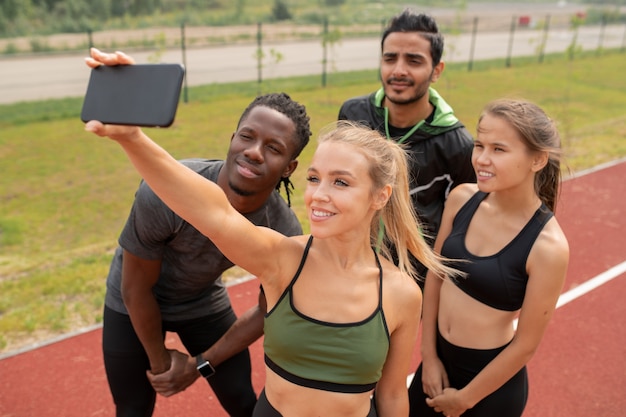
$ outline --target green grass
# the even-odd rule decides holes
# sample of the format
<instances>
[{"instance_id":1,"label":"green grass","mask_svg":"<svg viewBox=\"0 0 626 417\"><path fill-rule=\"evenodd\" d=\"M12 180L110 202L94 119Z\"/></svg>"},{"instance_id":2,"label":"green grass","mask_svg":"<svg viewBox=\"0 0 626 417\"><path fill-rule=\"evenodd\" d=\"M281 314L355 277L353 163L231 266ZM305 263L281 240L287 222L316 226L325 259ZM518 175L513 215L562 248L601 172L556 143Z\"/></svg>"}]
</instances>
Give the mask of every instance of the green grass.
<instances>
[{"instance_id":1,"label":"green grass","mask_svg":"<svg viewBox=\"0 0 626 417\"><path fill-rule=\"evenodd\" d=\"M14 349L27 342L100 322L107 270L117 238L127 216L139 178L118 145L84 132L79 116L82 98L0 106L0 295L0 352ZM473 133L480 109L488 100L504 96L524 97L540 104L557 120L562 134L567 163L574 172L626 156L626 78L622 75L626 54L606 51L602 56L587 54L570 61L561 54L547 57L542 65L527 59L514 60L512 68L505 69L502 60L477 64L471 73L462 65L450 65L436 86ZM147 129L148 134L178 158L199 157L223 158L239 115L260 89L256 82L196 87L189 89L189 102L180 104L175 124L170 129ZM320 88L320 76L271 80L262 85L262 91L285 91L308 108L314 133L335 119L340 105L347 98L372 91L379 86L376 71L329 74L327 88ZM293 176L296 189L292 204L300 219L305 220L302 192L305 186L304 174L315 146L313 141L300 157L300 167Z\"/></svg>"}]
</instances>

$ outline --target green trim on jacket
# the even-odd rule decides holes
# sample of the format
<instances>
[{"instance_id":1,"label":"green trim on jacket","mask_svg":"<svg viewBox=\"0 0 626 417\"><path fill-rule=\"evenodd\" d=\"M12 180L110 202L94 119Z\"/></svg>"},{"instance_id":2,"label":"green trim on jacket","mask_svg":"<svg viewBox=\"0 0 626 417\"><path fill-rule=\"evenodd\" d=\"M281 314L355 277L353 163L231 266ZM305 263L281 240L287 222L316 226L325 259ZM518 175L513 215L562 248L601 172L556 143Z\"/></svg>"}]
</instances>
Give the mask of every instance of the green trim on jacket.
<instances>
[{"instance_id":1,"label":"green trim on jacket","mask_svg":"<svg viewBox=\"0 0 626 417\"><path fill-rule=\"evenodd\" d=\"M429 123L423 123L418 130L429 134L430 135L437 135L457 127L459 120L454 114L452 107L448 104L434 88L429 87L429 101L435 108L435 114L433 120ZM372 95L372 100L377 112L384 118L384 108L382 104L385 95L382 87Z\"/></svg>"}]
</instances>

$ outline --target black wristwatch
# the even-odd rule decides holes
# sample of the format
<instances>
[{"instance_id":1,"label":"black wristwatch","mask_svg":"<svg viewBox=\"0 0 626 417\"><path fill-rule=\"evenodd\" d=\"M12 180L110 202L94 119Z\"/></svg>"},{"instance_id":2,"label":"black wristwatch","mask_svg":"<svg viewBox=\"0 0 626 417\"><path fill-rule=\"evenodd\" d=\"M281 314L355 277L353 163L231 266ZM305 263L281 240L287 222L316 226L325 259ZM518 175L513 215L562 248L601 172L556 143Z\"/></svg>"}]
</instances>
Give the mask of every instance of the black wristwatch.
<instances>
[{"instance_id":1,"label":"black wristwatch","mask_svg":"<svg viewBox=\"0 0 626 417\"><path fill-rule=\"evenodd\" d=\"M210 377L215 374L215 370L212 365L199 354L196 357L197 369L203 377L208 379Z\"/></svg>"}]
</instances>

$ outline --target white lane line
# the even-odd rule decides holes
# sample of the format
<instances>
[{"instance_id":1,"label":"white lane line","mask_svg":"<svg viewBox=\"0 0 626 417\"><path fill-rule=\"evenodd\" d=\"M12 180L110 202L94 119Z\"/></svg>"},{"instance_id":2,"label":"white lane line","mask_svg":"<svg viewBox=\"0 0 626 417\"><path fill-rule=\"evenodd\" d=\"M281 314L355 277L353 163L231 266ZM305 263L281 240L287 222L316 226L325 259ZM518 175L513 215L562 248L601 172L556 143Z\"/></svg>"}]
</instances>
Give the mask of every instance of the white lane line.
<instances>
[{"instance_id":1,"label":"white lane line","mask_svg":"<svg viewBox=\"0 0 626 417\"><path fill-rule=\"evenodd\" d=\"M589 292L598 287L623 274L626 273L626 261L623 262L588 280L574 288L562 294L559 298L556 305L557 309ZM409 386L414 376L414 372L407 376L407 386ZM517 327L517 321L516 319L513 326Z\"/></svg>"},{"instance_id":2,"label":"white lane line","mask_svg":"<svg viewBox=\"0 0 626 417\"><path fill-rule=\"evenodd\" d=\"M623 262L588 280L574 288L564 293L559 297L556 307L557 309L581 296L602 285L622 274L626 272L626 261Z\"/></svg>"}]
</instances>

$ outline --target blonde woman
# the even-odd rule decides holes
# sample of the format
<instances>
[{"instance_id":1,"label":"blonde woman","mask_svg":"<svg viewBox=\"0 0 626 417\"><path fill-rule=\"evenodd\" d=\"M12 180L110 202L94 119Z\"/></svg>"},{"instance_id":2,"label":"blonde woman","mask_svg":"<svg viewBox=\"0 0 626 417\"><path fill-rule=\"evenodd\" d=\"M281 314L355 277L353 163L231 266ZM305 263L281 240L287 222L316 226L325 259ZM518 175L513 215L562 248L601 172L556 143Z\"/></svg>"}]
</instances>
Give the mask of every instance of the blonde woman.
<instances>
[{"instance_id":1,"label":"blonde woman","mask_svg":"<svg viewBox=\"0 0 626 417\"><path fill-rule=\"evenodd\" d=\"M266 385L255 410L254 416L324 417L406 416L408 412L407 376L418 329L421 306L421 292L408 257L410 253L438 274L451 273L423 241L408 195L406 155L399 145L385 139L377 132L346 122L322 135L307 174L305 200L311 235L287 237L270 229L253 225L231 206L220 188L181 165L137 127L105 125L91 120L84 128L100 136L107 136L120 144L141 175L161 199L183 218L212 240L228 258L259 278L265 293L268 311L265 321ZM386 235L400 255L398 267L390 261L385 247L376 247L382 224L386 229ZM117 55L105 55L102 61L115 62ZM370 400L376 387L375 405Z\"/></svg>"}]
</instances>

